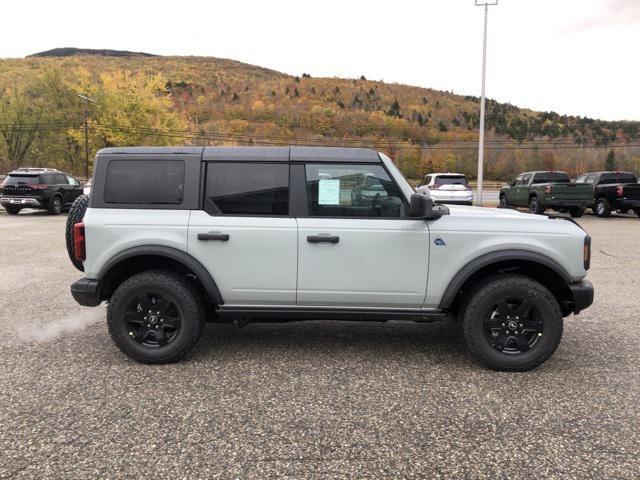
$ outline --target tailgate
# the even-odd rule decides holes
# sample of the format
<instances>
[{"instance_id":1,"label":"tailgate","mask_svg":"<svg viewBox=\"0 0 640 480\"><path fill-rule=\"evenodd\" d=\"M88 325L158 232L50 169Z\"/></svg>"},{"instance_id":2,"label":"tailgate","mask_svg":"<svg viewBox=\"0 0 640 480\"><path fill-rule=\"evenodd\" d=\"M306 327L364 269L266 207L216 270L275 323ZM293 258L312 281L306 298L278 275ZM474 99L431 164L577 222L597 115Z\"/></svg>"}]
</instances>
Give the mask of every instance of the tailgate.
<instances>
[{"instance_id":1,"label":"tailgate","mask_svg":"<svg viewBox=\"0 0 640 480\"><path fill-rule=\"evenodd\" d=\"M551 194L548 196L561 200L571 201L572 200L588 200L593 198L593 192L591 184L573 183L557 183L555 184L551 184Z\"/></svg>"},{"instance_id":2,"label":"tailgate","mask_svg":"<svg viewBox=\"0 0 640 480\"><path fill-rule=\"evenodd\" d=\"M629 200L640 200L640 184L623 184L623 197Z\"/></svg>"}]
</instances>

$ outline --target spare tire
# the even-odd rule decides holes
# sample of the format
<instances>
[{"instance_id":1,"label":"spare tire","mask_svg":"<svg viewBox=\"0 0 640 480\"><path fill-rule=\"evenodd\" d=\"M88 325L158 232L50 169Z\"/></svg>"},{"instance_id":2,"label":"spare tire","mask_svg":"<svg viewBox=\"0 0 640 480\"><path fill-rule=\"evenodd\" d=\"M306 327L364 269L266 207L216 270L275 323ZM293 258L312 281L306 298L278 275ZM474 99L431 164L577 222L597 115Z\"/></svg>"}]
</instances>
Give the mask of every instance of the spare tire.
<instances>
[{"instance_id":1,"label":"spare tire","mask_svg":"<svg viewBox=\"0 0 640 480\"><path fill-rule=\"evenodd\" d=\"M74 249L73 226L77 223L81 222L85 214L88 204L89 196L82 194L73 203L70 208L67 219L65 232L67 252L72 263L79 271L84 271L83 263L74 257Z\"/></svg>"}]
</instances>

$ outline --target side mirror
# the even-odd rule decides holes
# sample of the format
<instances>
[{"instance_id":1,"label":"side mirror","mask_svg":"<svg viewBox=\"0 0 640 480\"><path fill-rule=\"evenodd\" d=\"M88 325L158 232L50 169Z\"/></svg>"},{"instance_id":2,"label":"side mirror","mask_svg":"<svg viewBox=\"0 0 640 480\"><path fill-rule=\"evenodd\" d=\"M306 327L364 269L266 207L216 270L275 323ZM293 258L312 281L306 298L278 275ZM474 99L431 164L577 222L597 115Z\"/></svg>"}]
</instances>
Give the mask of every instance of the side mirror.
<instances>
[{"instance_id":1,"label":"side mirror","mask_svg":"<svg viewBox=\"0 0 640 480\"><path fill-rule=\"evenodd\" d=\"M423 194L416 193L411 195L410 200L410 213L411 217L432 220L439 218L445 213L439 208L434 206L431 198Z\"/></svg>"}]
</instances>

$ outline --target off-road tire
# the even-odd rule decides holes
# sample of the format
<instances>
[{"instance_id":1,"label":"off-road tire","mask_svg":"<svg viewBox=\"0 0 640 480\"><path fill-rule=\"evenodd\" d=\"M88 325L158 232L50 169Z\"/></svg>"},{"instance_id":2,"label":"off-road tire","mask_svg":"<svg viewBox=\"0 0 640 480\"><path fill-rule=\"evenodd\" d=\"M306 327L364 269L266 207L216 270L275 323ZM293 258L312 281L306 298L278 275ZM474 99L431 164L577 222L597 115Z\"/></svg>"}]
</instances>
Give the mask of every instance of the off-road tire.
<instances>
[{"instance_id":1,"label":"off-road tire","mask_svg":"<svg viewBox=\"0 0 640 480\"><path fill-rule=\"evenodd\" d=\"M7 205L7 206L4 207L6 211L9 215L17 215L21 209L21 208Z\"/></svg>"},{"instance_id":2,"label":"off-road tire","mask_svg":"<svg viewBox=\"0 0 640 480\"><path fill-rule=\"evenodd\" d=\"M62 199L60 196L56 195L49 200L48 212L52 215L58 215L62 213L63 205Z\"/></svg>"},{"instance_id":3,"label":"off-road tire","mask_svg":"<svg viewBox=\"0 0 640 480\"><path fill-rule=\"evenodd\" d=\"M88 204L89 197L86 195L80 195L72 204L69 210L66 222L65 235L67 252L72 264L80 271L84 271L83 263L75 258L74 251L73 226L77 223L81 222L85 214Z\"/></svg>"},{"instance_id":4,"label":"off-road tire","mask_svg":"<svg viewBox=\"0 0 640 480\"><path fill-rule=\"evenodd\" d=\"M555 351L562 337L563 325L563 318L558 302L548 289L533 279L524 276L512 274L504 274L485 279L471 288L460 311L460 318L463 339L473 359L481 364L494 370L503 371L526 371L537 367L546 361ZM526 352L513 355L504 353L493 347L485 332L485 317L498 302L514 297L521 297L531 302L540 313L543 320L543 333L535 344Z\"/></svg>"},{"instance_id":5,"label":"off-road tire","mask_svg":"<svg viewBox=\"0 0 640 480\"><path fill-rule=\"evenodd\" d=\"M602 197L597 199L593 208L593 211L596 216L603 218L610 217L611 213L611 206L609 201L606 198Z\"/></svg>"},{"instance_id":6,"label":"off-road tire","mask_svg":"<svg viewBox=\"0 0 640 480\"><path fill-rule=\"evenodd\" d=\"M534 195L530 197L529 204L529 212L533 214L543 214L545 210L544 208L540 206L537 196Z\"/></svg>"},{"instance_id":7,"label":"off-road tire","mask_svg":"<svg viewBox=\"0 0 640 480\"><path fill-rule=\"evenodd\" d=\"M194 346L202 335L204 323L202 299L189 280L185 277L170 271L150 270L135 275L129 278L116 289L109 302L107 310L107 320L108 328L111 338L121 351L130 358L141 363L154 364L172 363L180 360L186 356ZM179 311L181 324L176 338L166 345L152 348L147 347L135 341L131 335L125 319L125 312L130 303L135 300L137 295L154 292L170 296Z\"/></svg>"},{"instance_id":8,"label":"off-road tire","mask_svg":"<svg viewBox=\"0 0 640 480\"><path fill-rule=\"evenodd\" d=\"M506 195L505 196L504 194L499 196L499 205L503 207L505 207L507 206Z\"/></svg>"},{"instance_id":9,"label":"off-road tire","mask_svg":"<svg viewBox=\"0 0 640 480\"><path fill-rule=\"evenodd\" d=\"M575 208L573 208L569 209L570 216L573 218L579 218L583 216L585 212L585 208L579 207Z\"/></svg>"}]
</instances>

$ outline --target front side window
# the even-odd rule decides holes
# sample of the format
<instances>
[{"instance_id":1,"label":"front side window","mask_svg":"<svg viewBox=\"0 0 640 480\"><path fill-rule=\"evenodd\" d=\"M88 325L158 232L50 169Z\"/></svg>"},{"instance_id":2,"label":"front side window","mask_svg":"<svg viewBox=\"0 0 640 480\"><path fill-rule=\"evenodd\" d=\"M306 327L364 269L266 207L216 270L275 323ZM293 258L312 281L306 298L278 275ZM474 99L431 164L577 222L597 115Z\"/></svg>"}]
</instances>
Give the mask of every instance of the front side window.
<instances>
[{"instance_id":1,"label":"front side window","mask_svg":"<svg viewBox=\"0 0 640 480\"><path fill-rule=\"evenodd\" d=\"M120 204L182 204L184 191L185 163L181 160L111 160L108 166L105 185L104 198L105 203Z\"/></svg>"},{"instance_id":2,"label":"front side window","mask_svg":"<svg viewBox=\"0 0 640 480\"><path fill-rule=\"evenodd\" d=\"M382 166L378 165L346 164L307 164L306 169L306 176L308 211L311 216L397 218L408 216L408 209L404 198L398 187L392 180Z\"/></svg>"},{"instance_id":3,"label":"front side window","mask_svg":"<svg viewBox=\"0 0 640 480\"><path fill-rule=\"evenodd\" d=\"M529 174L523 176L520 182L520 185L528 185L529 181L531 177L531 175Z\"/></svg>"},{"instance_id":4,"label":"front side window","mask_svg":"<svg viewBox=\"0 0 640 480\"><path fill-rule=\"evenodd\" d=\"M74 178L68 175L65 176L68 184L71 185L79 185L79 182Z\"/></svg>"},{"instance_id":5,"label":"front side window","mask_svg":"<svg viewBox=\"0 0 640 480\"><path fill-rule=\"evenodd\" d=\"M289 164L232 162L222 162L207 164L206 184L204 208L211 215L246 215L257 216L288 215L289 179Z\"/></svg>"}]
</instances>

